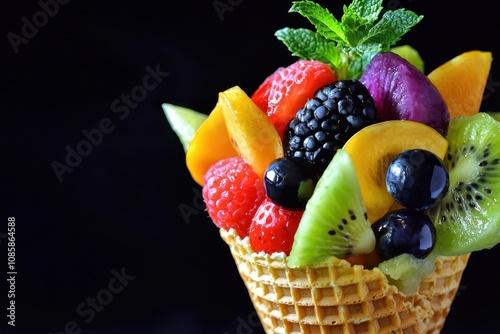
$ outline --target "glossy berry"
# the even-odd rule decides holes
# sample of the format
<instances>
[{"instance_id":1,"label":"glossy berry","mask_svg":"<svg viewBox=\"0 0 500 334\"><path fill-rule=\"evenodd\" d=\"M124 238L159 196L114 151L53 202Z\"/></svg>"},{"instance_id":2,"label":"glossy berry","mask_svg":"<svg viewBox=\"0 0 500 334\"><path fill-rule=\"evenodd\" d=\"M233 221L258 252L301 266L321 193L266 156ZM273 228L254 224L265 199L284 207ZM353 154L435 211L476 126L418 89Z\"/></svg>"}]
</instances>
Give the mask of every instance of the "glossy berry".
<instances>
[{"instance_id":1,"label":"glossy berry","mask_svg":"<svg viewBox=\"0 0 500 334\"><path fill-rule=\"evenodd\" d=\"M288 256L290 252L293 244L295 234L304 210L288 210L272 202L270 199L266 198L259 207L253 219L249 232L249 240L251 248L256 252L263 251L268 254L276 252L283 252Z\"/></svg>"},{"instance_id":2,"label":"glossy berry","mask_svg":"<svg viewBox=\"0 0 500 334\"><path fill-rule=\"evenodd\" d=\"M389 165L386 175L386 183L387 189L392 196L404 207L424 211L433 206L446 195L449 187L449 177L447 169L442 160L430 151L419 149L405 151L398 155Z\"/></svg>"},{"instance_id":3,"label":"glossy berry","mask_svg":"<svg viewBox=\"0 0 500 334\"><path fill-rule=\"evenodd\" d=\"M268 197L275 203L287 209L298 210L304 209L307 202L312 195L318 178L315 170L311 165L307 164L302 161L287 157L274 160L268 167L264 175L264 186Z\"/></svg>"},{"instance_id":4,"label":"glossy berry","mask_svg":"<svg viewBox=\"0 0 500 334\"><path fill-rule=\"evenodd\" d=\"M248 231L254 215L257 209L266 196L264 187L260 178L253 170L249 164L241 157L233 157L221 160L210 167L204 177L204 185L202 192L208 213L210 217L216 226L228 230L233 227L242 238L248 235Z\"/></svg>"},{"instance_id":5,"label":"glossy berry","mask_svg":"<svg viewBox=\"0 0 500 334\"><path fill-rule=\"evenodd\" d=\"M262 110L267 114L271 122L282 139L289 122L294 116L297 111L304 106L308 99L312 98L316 90L323 86L334 81L335 77L334 73L330 66L318 61L310 60L299 60L286 67L279 68L264 81L254 93L251 97L252 101Z\"/></svg>"},{"instance_id":6,"label":"glossy berry","mask_svg":"<svg viewBox=\"0 0 500 334\"><path fill-rule=\"evenodd\" d=\"M320 175L322 173L333 157L338 148L342 148L348 139L364 127L379 122L379 118L370 93L359 80L339 80L321 87L307 103L299 109L290 122L288 129L285 133L284 140L285 155L305 160L314 165Z\"/></svg>"},{"instance_id":7,"label":"glossy berry","mask_svg":"<svg viewBox=\"0 0 500 334\"><path fill-rule=\"evenodd\" d=\"M419 211L405 208L388 213L383 217L372 225L373 230L376 238L376 244L375 248L380 258L384 260L397 256L403 253L407 253L421 259L426 257L432 250L435 244L436 232L434 225L426 213Z\"/></svg>"}]
</instances>

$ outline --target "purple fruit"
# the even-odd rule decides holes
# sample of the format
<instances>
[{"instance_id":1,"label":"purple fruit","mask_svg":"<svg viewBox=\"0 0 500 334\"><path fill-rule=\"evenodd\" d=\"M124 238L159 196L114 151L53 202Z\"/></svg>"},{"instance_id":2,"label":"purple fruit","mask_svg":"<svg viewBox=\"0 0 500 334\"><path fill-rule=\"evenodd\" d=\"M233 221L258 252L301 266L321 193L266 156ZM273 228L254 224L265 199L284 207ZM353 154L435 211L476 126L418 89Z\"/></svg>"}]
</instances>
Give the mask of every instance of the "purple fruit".
<instances>
[{"instance_id":1,"label":"purple fruit","mask_svg":"<svg viewBox=\"0 0 500 334\"><path fill-rule=\"evenodd\" d=\"M446 135L450 118L449 112L446 104L437 90L427 76L399 55L389 52L376 54L366 68L360 79L370 92L373 98L381 121L390 120L410 120L423 123L435 129L444 136Z\"/></svg>"}]
</instances>

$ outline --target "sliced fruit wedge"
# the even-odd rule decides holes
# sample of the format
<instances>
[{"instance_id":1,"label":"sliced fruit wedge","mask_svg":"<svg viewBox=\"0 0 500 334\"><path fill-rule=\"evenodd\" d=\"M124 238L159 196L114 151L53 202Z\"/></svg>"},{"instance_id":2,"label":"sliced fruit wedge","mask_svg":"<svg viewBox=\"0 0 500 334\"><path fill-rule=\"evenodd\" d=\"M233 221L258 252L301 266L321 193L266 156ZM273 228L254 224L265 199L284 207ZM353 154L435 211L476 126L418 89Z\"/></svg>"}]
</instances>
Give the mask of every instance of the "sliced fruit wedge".
<instances>
[{"instance_id":1,"label":"sliced fruit wedge","mask_svg":"<svg viewBox=\"0 0 500 334\"><path fill-rule=\"evenodd\" d=\"M203 187L203 177L210 167L216 162L223 159L231 157L238 156L238 152L234 148L227 130L224 116L222 103L219 100L207 119L201 125L191 141L186 152L186 165L194 181Z\"/></svg>"},{"instance_id":2,"label":"sliced fruit wedge","mask_svg":"<svg viewBox=\"0 0 500 334\"><path fill-rule=\"evenodd\" d=\"M444 161L448 168L450 180L450 185L448 193L438 205L428 211L436 226L437 236L435 250L439 255L458 255L491 248L500 242L500 123L487 113L481 112L473 116L458 116L450 121L450 129L448 133L449 148Z\"/></svg>"},{"instance_id":3,"label":"sliced fruit wedge","mask_svg":"<svg viewBox=\"0 0 500 334\"><path fill-rule=\"evenodd\" d=\"M204 121L207 119L207 115L185 107L167 103L163 103L162 108L169 123L172 129L176 134L181 142L186 152L196 132Z\"/></svg>"},{"instance_id":4,"label":"sliced fruit wedge","mask_svg":"<svg viewBox=\"0 0 500 334\"><path fill-rule=\"evenodd\" d=\"M450 117L473 115L479 112L490 70L492 62L492 53L478 50L472 50L459 55L441 65L428 74L428 77L438 90L446 103L450 113Z\"/></svg>"},{"instance_id":5,"label":"sliced fruit wedge","mask_svg":"<svg viewBox=\"0 0 500 334\"><path fill-rule=\"evenodd\" d=\"M267 116L251 99L240 87L236 86L218 94L220 105L223 113L227 130L230 137L230 140L238 154L246 160L262 179L266 169L273 160L283 157L284 153L281 138L273 125Z\"/></svg>"},{"instance_id":6,"label":"sliced fruit wedge","mask_svg":"<svg viewBox=\"0 0 500 334\"><path fill-rule=\"evenodd\" d=\"M257 174L262 178L266 168L272 161L283 156L283 149L280 137L266 115L239 86L235 86L225 91L220 92L218 102L213 110L199 128L192 139L186 152L186 164L193 178L199 185L203 186L203 177L209 168L217 161L230 157L241 156L249 163Z\"/></svg>"},{"instance_id":7,"label":"sliced fruit wedge","mask_svg":"<svg viewBox=\"0 0 500 334\"><path fill-rule=\"evenodd\" d=\"M390 283L398 287L399 291L408 296L412 295L416 293L423 278L435 271L435 264L436 256L433 252L427 257L423 259L418 259L407 253L404 253L393 258L381 262L378 267L389 279Z\"/></svg>"},{"instance_id":8,"label":"sliced fruit wedge","mask_svg":"<svg viewBox=\"0 0 500 334\"><path fill-rule=\"evenodd\" d=\"M432 128L422 123L405 120L391 120L367 126L358 132L346 142L343 148L348 152L352 160L360 185L369 220L374 223L385 214L394 203L394 199L387 190L385 178L388 166L395 156L405 150L412 149L427 149L442 158L445 156L448 145L447 141L442 135Z\"/></svg>"},{"instance_id":9,"label":"sliced fruit wedge","mask_svg":"<svg viewBox=\"0 0 500 334\"><path fill-rule=\"evenodd\" d=\"M353 255L367 254L373 251L375 246L375 236L367 219L360 188L351 159L346 151L339 149L322 175L311 198L309 199L297 230L291 252L288 258L287 265L293 268L317 264L333 256L340 258L346 258Z\"/></svg>"}]
</instances>

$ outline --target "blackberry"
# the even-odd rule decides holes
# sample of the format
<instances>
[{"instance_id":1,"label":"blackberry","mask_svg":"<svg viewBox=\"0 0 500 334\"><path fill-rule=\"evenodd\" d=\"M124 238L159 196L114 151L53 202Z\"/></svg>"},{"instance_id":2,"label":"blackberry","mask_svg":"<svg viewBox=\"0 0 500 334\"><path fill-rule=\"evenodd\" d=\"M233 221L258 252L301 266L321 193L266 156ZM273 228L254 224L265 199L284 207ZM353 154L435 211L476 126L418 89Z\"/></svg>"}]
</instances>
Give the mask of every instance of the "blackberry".
<instances>
[{"instance_id":1,"label":"blackberry","mask_svg":"<svg viewBox=\"0 0 500 334\"><path fill-rule=\"evenodd\" d=\"M308 101L303 108L299 110L289 124L284 137L285 156L303 159L314 165L318 173L322 173L333 157L337 149L342 148L346 141L359 130L371 124L380 122L373 99L365 86L359 80L340 80L316 90L313 98Z\"/></svg>"}]
</instances>

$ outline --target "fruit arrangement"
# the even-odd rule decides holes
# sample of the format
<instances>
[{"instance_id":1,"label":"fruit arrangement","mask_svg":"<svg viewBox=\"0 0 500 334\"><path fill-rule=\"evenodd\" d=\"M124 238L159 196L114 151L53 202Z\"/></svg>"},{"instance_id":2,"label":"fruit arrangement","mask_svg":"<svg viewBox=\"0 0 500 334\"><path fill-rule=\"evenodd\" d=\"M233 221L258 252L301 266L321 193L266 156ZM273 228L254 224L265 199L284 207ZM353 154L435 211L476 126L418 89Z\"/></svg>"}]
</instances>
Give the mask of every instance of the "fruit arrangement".
<instances>
[{"instance_id":1,"label":"fruit arrangement","mask_svg":"<svg viewBox=\"0 0 500 334\"><path fill-rule=\"evenodd\" d=\"M168 104L164 105L167 118L183 144L186 152L186 165L193 178L202 188L208 214L230 246L241 273L254 300L272 300L255 292L255 283L245 271L256 261L260 267L284 269L288 280L302 269L310 275L313 268L328 268L328 280L333 271L363 270L364 275L377 275L376 280L384 280L404 298L411 297L414 304L424 303L429 294L423 293L425 280L445 272L446 263L454 263L455 290L450 292L450 304L469 253L494 247L500 242L500 196L496 187L500 162L500 123L487 113L480 111L482 97L492 61L492 53L476 50L464 52L425 75L419 53L409 46L395 46L402 36L424 18L402 8L385 12L381 18L382 2L377 0L352 0L340 21L316 3L307 0L294 2L290 10L307 18L317 30L283 28L275 34L299 60L275 71L250 95L237 85L220 93L216 106L209 115ZM293 316L286 333L313 332ZM448 305L431 313L437 331L443 326L439 317L449 311ZM285 319L283 308L294 303L280 302L280 316L271 315L268 329L277 326L272 319ZM401 327L427 332L431 327L412 323ZM279 281L279 274L273 274L271 281ZM349 319L349 326L363 321ZM270 289L266 280L263 290ZM301 305L298 296L294 305ZM370 327L367 332L377 331Z\"/></svg>"}]
</instances>

